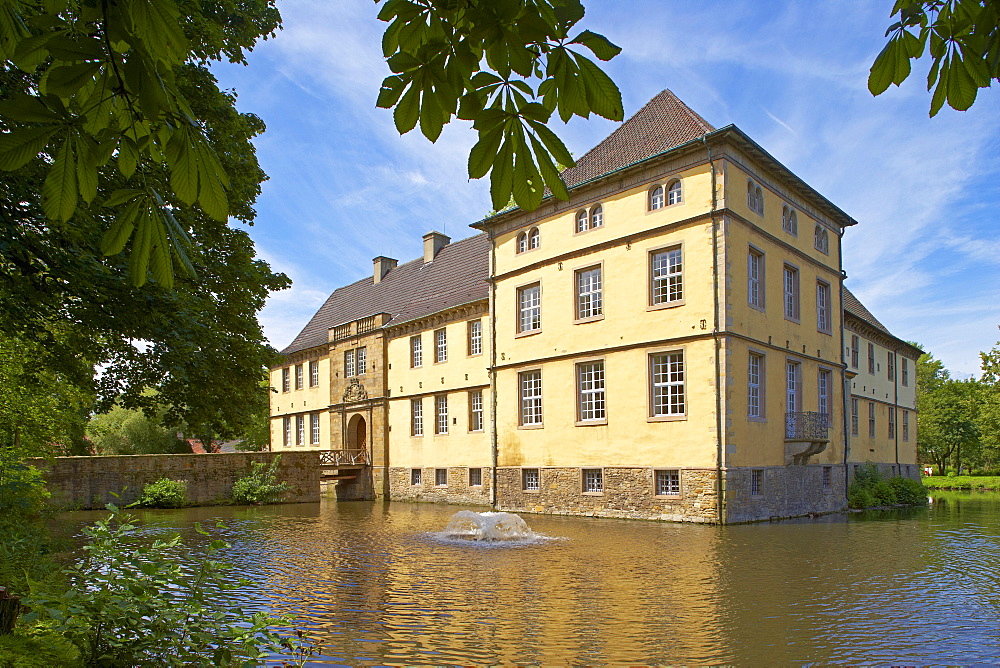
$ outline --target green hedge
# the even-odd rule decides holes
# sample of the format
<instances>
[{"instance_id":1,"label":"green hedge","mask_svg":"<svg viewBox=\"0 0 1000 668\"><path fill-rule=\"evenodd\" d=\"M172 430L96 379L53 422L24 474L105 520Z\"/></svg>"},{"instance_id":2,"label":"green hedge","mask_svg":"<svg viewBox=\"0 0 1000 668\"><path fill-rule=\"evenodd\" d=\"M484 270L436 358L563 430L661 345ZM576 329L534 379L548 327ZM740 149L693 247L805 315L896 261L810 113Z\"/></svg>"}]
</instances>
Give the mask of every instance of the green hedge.
<instances>
[{"instance_id":1,"label":"green hedge","mask_svg":"<svg viewBox=\"0 0 1000 668\"><path fill-rule=\"evenodd\" d=\"M1000 491L1000 476L929 476L923 478L923 485L929 489L958 490L989 490Z\"/></svg>"},{"instance_id":2,"label":"green hedge","mask_svg":"<svg viewBox=\"0 0 1000 668\"><path fill-rule=\"evenodd\" d=\"M859 509L874 507L901 505L921 505L927 502L927 490L920 482L899 476L883 479L875 465L869 462L859 468L848 489L848 504L850 508Z\"/></svg>"}]
</instances>

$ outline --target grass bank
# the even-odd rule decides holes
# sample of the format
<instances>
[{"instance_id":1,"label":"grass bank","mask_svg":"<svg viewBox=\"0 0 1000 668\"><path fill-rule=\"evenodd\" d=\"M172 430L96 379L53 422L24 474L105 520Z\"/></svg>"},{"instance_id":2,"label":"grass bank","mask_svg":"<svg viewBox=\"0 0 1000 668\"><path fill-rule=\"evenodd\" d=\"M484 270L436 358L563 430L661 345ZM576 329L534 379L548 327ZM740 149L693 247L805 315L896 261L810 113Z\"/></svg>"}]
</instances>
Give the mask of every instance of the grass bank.
<instances>
[{"instance_id":1,"label":"grass bank","mask_svg":"<svg viewBox=\"0 0 1000 668\"><path fill-rule=\"evenodd\" d=\"M1000 491L1000 476L929 476L922 478L924 486L932 490L967 490Z\"/></svg>"}]
</instances>

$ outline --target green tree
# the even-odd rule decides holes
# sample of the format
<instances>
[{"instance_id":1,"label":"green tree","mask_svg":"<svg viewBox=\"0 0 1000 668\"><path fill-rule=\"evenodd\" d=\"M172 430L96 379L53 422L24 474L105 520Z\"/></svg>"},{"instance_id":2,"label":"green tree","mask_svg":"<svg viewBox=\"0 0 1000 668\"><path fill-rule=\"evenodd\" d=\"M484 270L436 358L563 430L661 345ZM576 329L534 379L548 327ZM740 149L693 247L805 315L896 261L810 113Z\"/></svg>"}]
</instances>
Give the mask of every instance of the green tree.
<instances>
[{"instance_id":1,"label":"green tree","mask_svg":"<svg viewBox=\"0 0 1000 668\"><path fill-rule=\"evenodd\" d=\"M963 381L952 379L940 360L935 359L931 354L926 353L917 360L918 450L921 460L933 462L942 475L951 463L960 471L964 462L975 461L979 455L980 431L977 419L980 395L979 384L974 380Z\"/></svg>"},{"instance_id":2,"label":"green tree","mask_svg":"<svg viewBox=\"0 0 1000 668\"><path fill-rule=\"evenodd\" d=\"M160 409L158 415L150 416L140 410L123 408L115 405L110 411L93 416L87 426L87 435L93 446L95 453L101 455L123 455L191 452L185 442L177 437L177 432L163 426L163 419L166 409Z\"/></svg>"},{"instance_id":3,"label":"green tree","mask_svg":"<svg viewBox=\"0 0 1000 668\"><path fill-rule=\"evenodd\" d=\"M988 351L980 352L981 365L983 372L980 380L981 390L981 401L979 413L979 426L981 434L983 451L987 456L986 467L995 470L1000 464L1000 340L996 345Z\"/></svg>"},{"instance_id":4,"label":"green tree","mask_svg":"<svg viewBox=\"0 0 1000 668\"><path fill-rule=\"evenodd\" d=\"M1000 80L1000 0L896 0L891 16L899 18L886 31L889 40L872 65L868 82L869 89L873 95L880 95L892 84L899 86L911 73L911 60L922 57L926 50L931 58L927 81L927 91L933 90L929 116L937 115L945 101L955 110L966 110L975 102L979 88L990 87L993 80Z\"/></svg>"}]
</instances>

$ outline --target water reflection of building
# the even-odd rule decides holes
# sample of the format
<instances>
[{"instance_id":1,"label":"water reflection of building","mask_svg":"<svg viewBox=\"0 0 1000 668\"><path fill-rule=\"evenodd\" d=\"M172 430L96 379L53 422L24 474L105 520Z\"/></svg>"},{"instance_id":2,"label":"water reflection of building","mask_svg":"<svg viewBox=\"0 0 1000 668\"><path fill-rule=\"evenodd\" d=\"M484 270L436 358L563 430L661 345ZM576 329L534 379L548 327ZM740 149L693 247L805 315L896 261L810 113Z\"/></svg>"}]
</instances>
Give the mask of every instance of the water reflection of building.
<instances>
[{"instance_id":1,"label":"water reflection of building","mask_svg":"<svg viewBox=\"0 0 1000 668\"><path fill-rule=\"evenodd\" d=\"M435 231L424 236L424 257L405 264L375 257L373 277L336 290L286 350L284 365L272 368L272 443L276 446L370 452L372 490L357 480L338 483L338 494L495 505L523 511L716 522L734 522L843 509L848 463L870 459L915 477L915 416L911 413L916 349L891 336L843 286L840 237L855 221L784 167L734 125L715 129L666 90L564 173L571 201L550 200L530 214L514 207L472 225L483 233L455 243ZM878 347L885 382L860 383L866 401L875 402L876 437L851 436L852 392L857 393L854 335ZM909 376L886 393L898 360Z\"/></svg>"}]
</instances>

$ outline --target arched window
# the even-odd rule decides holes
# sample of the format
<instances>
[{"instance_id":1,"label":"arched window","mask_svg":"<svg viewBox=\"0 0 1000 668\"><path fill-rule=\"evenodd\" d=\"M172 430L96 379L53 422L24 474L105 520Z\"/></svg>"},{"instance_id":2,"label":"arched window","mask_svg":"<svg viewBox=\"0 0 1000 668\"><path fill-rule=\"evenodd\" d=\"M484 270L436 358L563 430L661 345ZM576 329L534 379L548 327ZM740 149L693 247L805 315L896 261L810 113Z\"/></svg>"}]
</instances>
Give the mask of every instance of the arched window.
<instances>
[{"instance_id":1,"label":"arched window","mask_svg":"<svg viewBox=\"0 0 1000 668\"><path fill-rule=\"evenodd\" d=\"M764 200L762 190L760 186L756 186L756 192L757 212L762 215L764 214Z\"/></svg>"},{"instance_id":2,"label":"arched window","mask_svg":"<svg viewBox=\"0 0 1000 668\"><path fill-rule=\"evenodd\" d=\"M524 231L517 236L517 253L521 253L525 252L528 248L527 241L527 235Z\"/></svg>"},{"instance_id":3,"label":"arched window","mask_svg":"<svg viewBox=\"0 0 1000 668\"><path fill-rule=\"evenodd\" d=\"M650 191L649 198L649 210L655 210L664 207L664 188L660 185L658 185Z\"/></svg>"},{"instance_id":4,"label":"arched window","mask_svg":"<svg viewBox=\"0 0 1000 668\"><path fill-rule=\"evenodd\" d=\"M601 204L597 204L591 208L590 217L590 228L595 228L603 226L603 208Z\"/></svg>"},{"instance_id":5,"label":"arched window","mask_svg":"<svg viewBox=\"0 0 1000 668\"><path fill-rule=\"evenodd\" d=\"M817 225L814 234L814 247L824 253L829 253L829 237L828 232L819 225Z\"/></svg>"},{"instance_id":6,"label":"arched window","mask_svg":"<svg viewBox=\"0 0 1000 668\"><path fill-rule=\"evenodd\" d=\"M667 196L667 204L672 205L680 203L682 199L681 181L677 180L669 185Z\"/></svg>"},{"instance_id":7,"label":"arched window","mask_svg":"<svg viewBox=\"0 0 1000 668\"><path fill-rule=\"evenodd\" d=\"M752 180L748 180L747 200L747 204L748 208L752 211L757 211L756 195L755 186Z\"/></svg>"},{"instance_id":8,"label":"arched window","mask_svg":"<svg viewBox=\"0 0 1000 668\"><path fill-rule=\"evenodd\" d=\"M532 228L528 234L528 245L529 249L534 249L540 247L540 234L538 228Z\"/></svg>"},{"instance_id":9,"label":"arched window","mask_svg":"<svg viewBox=\"0 0 1000 668\"><path fill-rule=\"evenodd\" d=\"M782 209L782 228L784 231L797 236L797 218L796 213L793 209L786 205Z\"/></svg>"},{"instance_id":10,"label":"arched window","mask_svg":"<svg viewBox=\"0 0 1000 668\"><path fill-rule=\"evenodd\" d=\"M576 216L576 231L579 233L588 230L588 215L586 209L581 209Z\"/></svg>"}]
</instances>

